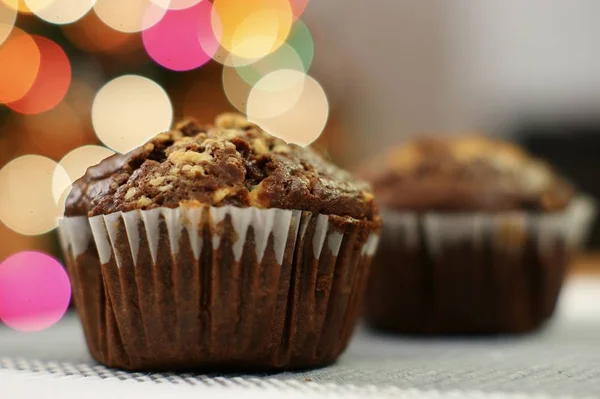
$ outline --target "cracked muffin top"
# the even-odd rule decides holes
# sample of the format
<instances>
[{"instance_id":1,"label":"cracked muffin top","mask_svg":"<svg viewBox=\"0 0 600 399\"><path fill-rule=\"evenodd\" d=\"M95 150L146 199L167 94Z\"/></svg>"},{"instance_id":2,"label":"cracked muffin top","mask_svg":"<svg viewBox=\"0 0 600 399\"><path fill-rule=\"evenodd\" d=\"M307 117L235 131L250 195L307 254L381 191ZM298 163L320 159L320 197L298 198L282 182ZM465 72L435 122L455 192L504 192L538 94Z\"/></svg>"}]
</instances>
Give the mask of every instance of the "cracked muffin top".
<instances>
[{"instance_id":1,"label":"cracked muffin top","mask_svg":"<svg viewBox=\"0 0 600 399\"><path fill-rule=\"evenodd\" d=\"M240 115L224 114L219 116L213 125L203 125L191 120L181 122L171 131L159 134L144 145L124 155L115 155L88 169L85 175L74 183L66 204L66 216L85 215L89 216L104 215L120 211L142 210L163 207L175 208L179 206L226 206L292 209L332 215L345 216L363 220L376 220L377 214L370 187L328 161L315 150L287 143L270 135Z\"/></svg>"},{"instance_id":2,"label":"cracked muffin top","mask_svg":"<svg viewBox=\"0 0 600 399\"><path fill-rule=\"evenodd\" d=\"M465 135L446 138L426 138L415 140L392 150L375 164L369 165L360 175L371 183L379 205L383 208L417 212L428 211L478 211L485 212L518 210L541 211L561 211L568 205L573 197L573 188L548 165L512 144L478 135Z\"/></svg>"}]
</instances>

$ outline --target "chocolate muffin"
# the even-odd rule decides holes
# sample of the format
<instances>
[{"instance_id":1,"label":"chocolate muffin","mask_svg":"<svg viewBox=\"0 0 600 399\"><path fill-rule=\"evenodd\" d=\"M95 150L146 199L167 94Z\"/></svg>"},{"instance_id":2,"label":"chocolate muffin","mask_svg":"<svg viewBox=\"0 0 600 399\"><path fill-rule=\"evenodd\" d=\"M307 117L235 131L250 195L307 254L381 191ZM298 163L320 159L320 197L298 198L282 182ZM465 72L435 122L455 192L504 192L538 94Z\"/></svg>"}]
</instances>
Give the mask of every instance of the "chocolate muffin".
<instances>
[{"instance_id":1,"label":"chocolate muffin","mask_svg":"<svg viewBox=\"0 0 600 399\"><path fill-rule=\"evenodd\" d=\"M263 370L309 368L333 363L347 345L360 309L370 263L376 247L380 222L369 186L328 162L314 150L284 143L237 115L221 115L213 126L190 121L183 122L170 132L160 134L141 147L125 155L115 155L91 168L73 186L60 229L78 309L91 353L101 364L129 370Z\"/></svg>"},{"instance_id":2,"label":"chocolate muffin","mask_svg":"<svg viewBox=\"0 0 600 399\"><path fill-rule=\"evenodd\" d=\"M399 333L418 334L484 334L524 332L536 328L552 315L559 295L570 255L581 242L593 213L593 208L589 201L575 196L575 190L547 164L530 156L514 145L476 135L447 138L429 138L417 140L395 149L365 171L364 176L372 183L383 220L382 243L373 265L366 301L366 318L373 327Z\"/></svg>"}]
</instances>

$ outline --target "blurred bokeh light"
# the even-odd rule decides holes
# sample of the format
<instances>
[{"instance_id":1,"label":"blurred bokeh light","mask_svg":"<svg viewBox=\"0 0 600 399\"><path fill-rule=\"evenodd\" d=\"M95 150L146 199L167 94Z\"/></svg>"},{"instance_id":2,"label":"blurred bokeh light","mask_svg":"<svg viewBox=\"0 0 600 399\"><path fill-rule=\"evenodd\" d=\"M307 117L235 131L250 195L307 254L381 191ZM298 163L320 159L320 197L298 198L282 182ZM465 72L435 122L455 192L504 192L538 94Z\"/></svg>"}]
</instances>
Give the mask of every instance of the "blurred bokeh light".
<instances>
[{"instance_id":1,"label":"blurred bokeh light","mask_svg":"<svg viewBox=\"0 0 600 399\"><path fill-rule=\"evenodd\" d=\"M169 4L169 0L129 0L125 1L121 0L97 0L94 6L94 10L100 19L108 26L118 31L130 33L133 32L139 32L152 26L159 22L165 14L168 8L164 6Z\"/></svg>"},{"instance_id":2,"label":"blurred bokeh light","mask_svg":"<svg viewBox=\"0 0 600 399\"><path fill-rule=\"evenodd\" d=\"M162 87L152 80L136 75L125 75L117 78L107 83L97 94L92 107L92 117L93 125L97 135L104 144L115 151L123 153L127 152L142 144L158 133L169 129L173 121L173 108L168 95Z\"/></svg>"},{"instance_id":3,"label":"blurred bokeh light","mask_svg":"<svg viewBox=\"0 0 600 399\"><path fill-rule=\"evenodd\" d=\"M62 265L54 258L44 253L31 251L25 251L10 256L0 264L0 320L16 330L27 332L33 332L42 330L52 326L63 316L67 309L71 298L71 290L68 277Z\"/></svg>"},{"instance_id":4,"label":"blurred bokeh light","mask_svg":"<svg viewBox=\"0 0 600 399\"><path fill-rule=\"evenodd\" d=\"M32 37L39 50L40 62L37 75L31 87L25 95L18 100L7 104L12 110L25 114L35 114L50 110L60 102L66 94L71 80L71 68L69 60L63 49L54 42L41 36L33 35Z\"/></svg>"},{"instance_id":5,"label":"blurred bokeh light","mask_svg":"<svg viewBox=\"0 0 600 399\"><path fill-rule=\"evenodd\" d=\"M223 48L239 57L256 60L269 54L278 49L285 41L291 29L293 17L292 11L288 0L256 0L252 1L240 0L215 0L212 19L216 37L218 37Z\"/></svg>"},{"instance_id":6,"label":"blurred bokeh light","mask_svg":"<svg viewBox=\"0 0 600 399\"><path fill-rule=\"evenodd\" d=\"M20 29L14 28L5 42L0 48L0 103L14 102L22 98L32 87L37 76L40 65L40 51L36 43L32 37Z\"/></svg>"},{"instance_id":7,"label":"blurred bokeh light","mask_svg":"<svg viewBox=\"0 0 600 399\"><path fill-rule=\"evenodd\" d=\"M0 3L4 3L5 5L18 12L24 14L31 14L32 12L28 7L26 4L25 0L0 0Z\"/></svg>"},{"instance_id":8,"label":"blurred bokeh light","mask_svg":"<svg viewBox=\"0 0 600 399\"><path fill-rule=\"evenodd\" d=\"M240 112L245 113L248 97L252 88L252 86L245 81L240 75L235 68L226 66L224 66L222 75L223 87L227 97L231 104Z\"/></svg>"},{"instance_id":9,"label":"blurred bokeh light","mask_svg":"<svg viewBox=\"0 0 600 399\"><path fill-rule=\"evenodd\" d=\"M261 79L253 86L248 98L248 102L246 112L250 118L259 119L271 118L285 113L295 106L298 102L304 91L305 87L306 75L299 71L288 69L283 69L272 72Z\"/></svg>"},{"instance_id":10,"label":"blurred bokeh light","mask_svg":"<svg viewBox=\"0 0 600 399\"><path fill-rule=\"evenodd\" d=\"M237 67L237 72L244 81L250 85L253 86L257 84L259 80L270 73L284 69L305 72L304 64L296 51L291 46L286 43L284 43L278 50L251 64Z\"/></svg>"},{"instance_id":11,"label":"blurred bokeh light","mask_svg":"<svg viewBox=\"0 0 600 399\"><path fill-rule=\"evenodd\" d=\"M166 7L171 10L180 10L188 8L194 6L202 1L207 1L205 0L170 0L170 2L166 2L163 0L152 0L155 4L162 7Z\"/></svg>"},{"instance_id":12,"label":"blurred bokeh light","mask_svg":"<svg viewBox=\"0 0 600 399\"><path fill-rule=\"evenodd\" d=\"M314 56L314 42L309 29L301 20L297 20L294 25L287 40L288 44L294 49L303 63L305 72L308 72L312 64Z\"/></svg>"},{"instance_id":13,"label":"blurred bokeh light","mask_svg":"<svg viewBox=\"0 0 600 399\"><path fill-rule=\"evenodd\" d=\"M96 0L25 0L25 4L30 11L40 18L51 23L58 24L68 24L76 21L85 15L92 7Z\"/></svg>"},{"instance_id":14,"label":"blurred bokeh light","mask_svg":"<svg viewBox=\"0 0 600 399\"><path fill-rule=\"evenodd\" d=\"M145 48L152 59L166 68L176 71L184 71L197 68L208 62L214 54L218 44L210 25L212 7L210 2L203 1L198 4L188 8L169 10L163 18L155 25L145 30L142 35Z\"/></svg>"},{"instance_id":15,"label":"blurred bokeh light","mask_svg":"<svg viewBox=\"0 0 600 399\"><path fill-rule=\"evenodd\" d=\"M12 30L16 19L18 4L17 6L16 0L2 0L0 3L0 45L4 42Z\"/></svg>"},{"instance_id":16,"label":"blurred bokeh light","mask_svg":"<svg viewBox=\"0 0 600 399\"><path fill-rule=\"evenodd\" d=\"M320 84L309 76L295 70L280 70L267 75L254 86L249 96L246 110L249 120L256 123L272 134L289 142L305 146L310 144L319 138L325 127L329 116L329 104L324 91Z\"/></svg>"},{"instance_id":17,"label":"blurred bokeh light","mask_svg":"<svg viewBox=\"0 0 600 399\"><path fill-rule=\"evenodd\" d=\"M0 191L0 221L13 230L24 235L37 235L45 233L55 228L58 224L58 220L63 211L55 199L53 193L53 178L58 164L51 159L37 155L27 155L15 159L0 169L0 187L7 188Z\"/></svg>"}]
</instances>

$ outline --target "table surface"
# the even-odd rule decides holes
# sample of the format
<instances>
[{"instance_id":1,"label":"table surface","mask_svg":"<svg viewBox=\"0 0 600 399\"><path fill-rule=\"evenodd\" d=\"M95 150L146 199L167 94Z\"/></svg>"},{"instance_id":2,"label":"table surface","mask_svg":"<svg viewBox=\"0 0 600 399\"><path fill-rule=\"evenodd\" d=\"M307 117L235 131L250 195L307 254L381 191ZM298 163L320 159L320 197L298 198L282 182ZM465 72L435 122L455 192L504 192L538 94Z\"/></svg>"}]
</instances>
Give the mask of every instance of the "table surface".
<instances>
[{"instance_id":1,"label":"table surface","mask_svg":"<svg viewBox=\"0 0 600 399\"><path fill-rule=\"evenodd\" d=\"M600 395L600 276L577 276L570 279L563 293L557 314L553 321L539 332L518 337L498 337L471 339L420 339L382 336L360 327L347 351L334 366L301 373L287 372L265 375L132 374L108 369L96 364L87 352L79 323L75 315L69 315L55 326L43 332L24 334L0 326L0 386L12 392L28 392L33 396L39 388L39 394L48 397L48 392L64 395L84 391L93 395L131 392L127 395L147 394L152 398L176 393L181 397L196 397L200 391L231 397L243 393L258 393L262 397L288 390L290 395L301 393L315 398L324 395L350 397L393 397L399 395L418 398L461 396L466 397L528 397L535 394L550 398L565 396Z\"/></svg>"}]
</instances>

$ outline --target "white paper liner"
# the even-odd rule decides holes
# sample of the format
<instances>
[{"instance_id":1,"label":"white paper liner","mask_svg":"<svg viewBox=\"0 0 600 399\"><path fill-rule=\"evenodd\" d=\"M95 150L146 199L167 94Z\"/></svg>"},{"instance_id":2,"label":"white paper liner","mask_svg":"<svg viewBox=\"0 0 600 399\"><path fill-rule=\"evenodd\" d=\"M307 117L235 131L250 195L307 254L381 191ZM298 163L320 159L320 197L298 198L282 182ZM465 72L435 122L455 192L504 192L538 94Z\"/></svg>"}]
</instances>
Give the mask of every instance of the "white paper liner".
<instances>
[{"instance_id":1,"label":"white paper liner","mask_svg":"<svg viewBox=\"0 0 600 399\"><path fill-rule=\"evenodd\" d=\"M282 264L288 240L292 234L294 243L304 234L310 218L302 218L302 211L294 210L226 207L190 208L184 207L174 208L159 208L148 210L137 210L90 217L70 217L61 219L59 225L59 233L64 250L70 250L75 257L86 251L92 238L95 242L101 264L107 264L115 253L117 266L121 267L124 262L117 247L119 226L122 221L125 227L134 265L137 264L140 245L140 222L143 226L153 262L156 262L160 235L161 215L164 220L169 238L170 249L173 256L179 253L180 240L183 230L187 230L194 256L198 260L205 244L201 232L206 222L203 218L203 212L208 211L209 224L216 227L229 216L237 237L233 247L233 252L236 262L241 259L249 228L253 229L257 260L261 263L271 235L272 236L277 263ZM337 256L343 242L344 234L336 229L329 219L329 215L317 214L316 229L312 242L314 258L319 260L324 248L328 248L333 256ZM372 233L361 250L363 255L372 256L378 247L379 233ZM215 249L219 248L221 237L215 230L210 245Z\"/></svg>"},{"instance_id":2,"label":"white paper liner","mask_svg":"<svg viewBox=\"0 0 600 399\"><path fill-rule=\"evenodd\" d=\"M59 229L58 229L60 241L64 251L68 250L66 245L70 245L71 251L75 257L80 255L86 251L92 238L92 232L90 229L88 219L87 217L82 216L80 217L74 217L67 219L64 218L59 221Z\"/></svg>"},{"instance_id":3,"label":"white paper liner","mask_svg":"<svg viewBox=\"0 0 600 399\"><path fill-rule=\"evenodd\" d=\"M129 370L184 369L191 367L248 367L260 369L311 367L332 363L347 346L360 310L370 264L377 247L379 233L374 224L346 217L330 216L295 210L227 207L214 207L141 210L86 218L64 218L60 224L60 232L88 345L93 356L101 363Z\"/></svg>"},{"instance_id":4,"label":"white paper liner","mask_svg":"<svg viewBox=\"0 0 600 399\"><path fill-rule=\"evenodd\" d=\"M492 237L494 246L509 252L517 252L522 249L520 238L525 231L533 231L537 233L539 249L544 250L559 240L564 242L570 250L579 250L584 245L596 214L596 207L594 201L587 197L583 196L575 199L565 211L551 214L538 214L518 211L493 214L481 213L463 213L449 214L430 212L421 215L414 213L382 210L383 232L386 242L396 242L400 245L416 248L421 245L419 231L421 219L426 244L434 255L442 253L442 248L445 244L467 240L476 243L488 236Z\"/></svg>"}]
</instances>

